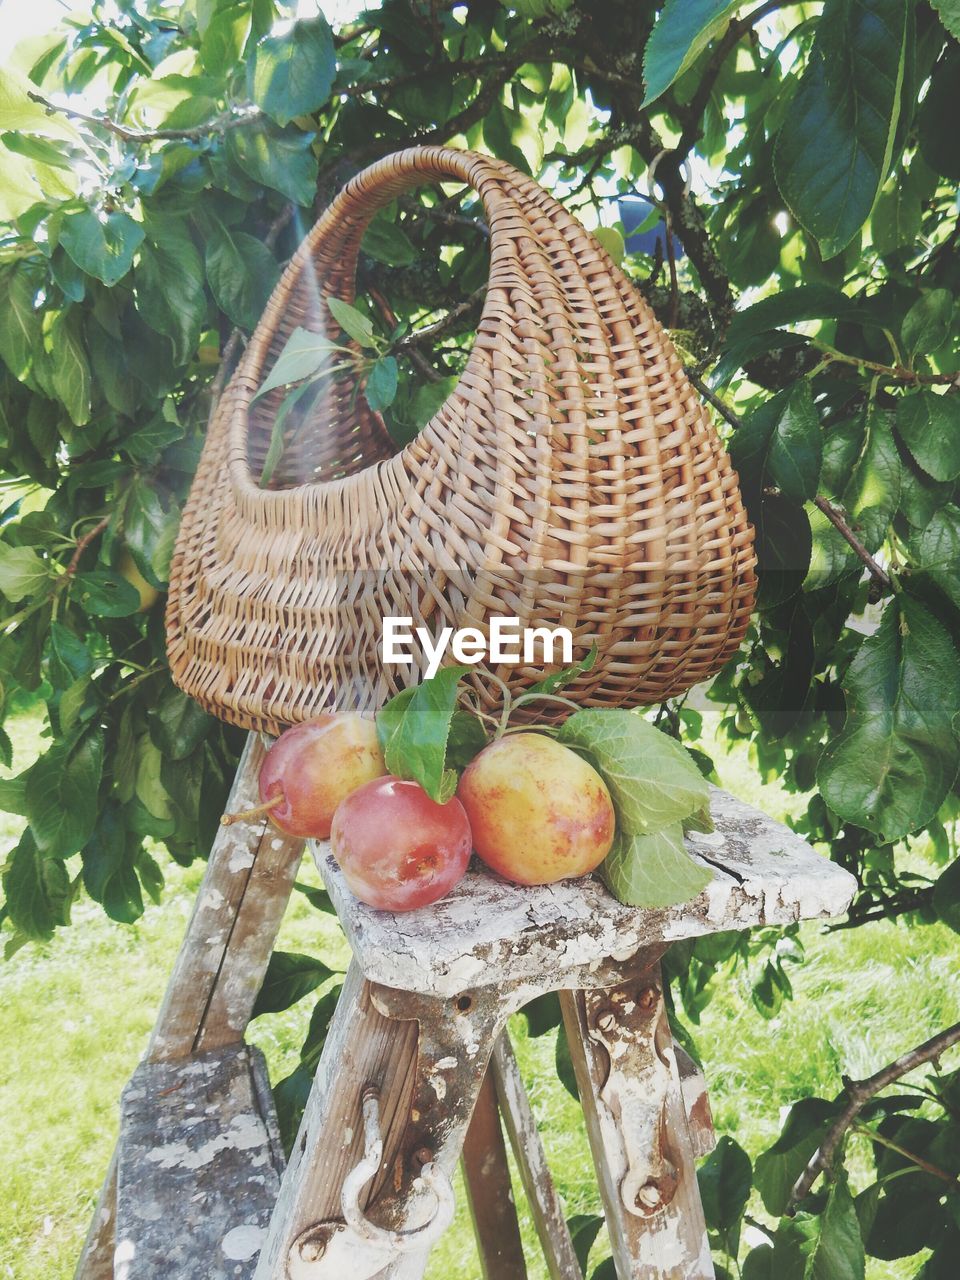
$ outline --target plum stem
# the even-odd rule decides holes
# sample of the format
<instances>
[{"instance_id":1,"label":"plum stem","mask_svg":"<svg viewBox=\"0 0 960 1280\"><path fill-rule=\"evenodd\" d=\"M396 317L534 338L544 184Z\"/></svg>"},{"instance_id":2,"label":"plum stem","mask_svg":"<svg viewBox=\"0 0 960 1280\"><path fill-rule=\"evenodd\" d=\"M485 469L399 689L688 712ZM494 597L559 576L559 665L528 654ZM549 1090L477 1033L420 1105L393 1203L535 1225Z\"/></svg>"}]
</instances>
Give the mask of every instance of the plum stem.
<instances>
[{"instance_id":1,"label":"plum stem","mask_svg":"<svg viewBox=\"0 0 960 1280\"><path fill-rule=\"evenodd\" d=\"M270 799L249 809L235 813L224 813L220 820L222 826L229 826L241 821L247 821L268 813L279 804L285 800L283 792L279 792Z\"/></svg>"}]
</instances>

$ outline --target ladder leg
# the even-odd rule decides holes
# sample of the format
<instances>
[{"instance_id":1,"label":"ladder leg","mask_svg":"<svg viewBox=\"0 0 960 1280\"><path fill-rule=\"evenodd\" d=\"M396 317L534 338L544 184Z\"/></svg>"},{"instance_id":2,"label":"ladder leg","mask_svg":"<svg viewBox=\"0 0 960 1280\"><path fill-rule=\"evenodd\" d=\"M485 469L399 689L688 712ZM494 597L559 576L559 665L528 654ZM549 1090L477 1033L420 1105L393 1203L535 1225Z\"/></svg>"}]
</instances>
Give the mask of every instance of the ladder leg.
<instances>
[{"instance_id":1,"label":"ladder leg","mask_svg":"<svg viewBox=\"0 0 960 1280\"><path fill-rule=\"evenodd\" d=\"M610 990L561 993L564 1021L584 1112L619 1280L715 1280L696 1176L695 1148L690 1135L676 1058L664 1007L659 965L640 977Z\"/></svg>"},{"instance_id":2,"label":"ladder leg","mask_svg":"<svg viewBox=\"0 0 960 1280\"><path fill-rule=\"evenodd\" d=\"M550 1172L537 1125L506 1029L497 1040L491 1064L500 1108L551 1280L581 1280L581 1273L561 1201Z\"/></svg>"},{"instance_id":3,"label":"ladder leg","mask_svg":"<svg viewBox=\"0 0 960 1280\"><path fill-rule=\"evenodd\" d=\"M468 1201L477 1244L483 1280L526 1280L527 1274L509 1168L500 1120L496 1089L491 1066L484 1077L463 1146L462 1164Z\"/></svg>"},{"instance_id":4,"label":"ladder leg","mask_svg":"<svg viewBox=\"0 0 960 1280\"><path fill-rule=\"evenodd\" d=\"M190 921L168 984L146 1056L149 1061L174 1060L241 1041L271 954L304 847L304 841L284 838L262 818L218 829ZM74 1280L113 1280L118 1149L113 1154ZM228 801L229 811L242 811L258 803L258 774L265 749L258 734L249 734Z\"/></svg>"},{"instance_id":5,"label":"ladder leg","mask_svg":"<svg viewBox=\"0 0 960 1280\"><path fill-rule=\"evenodd\" d=\"M447 999L393 990L366 982L355 960L346 978L256 1271L256 1280L371 1280L376 1276L410 1280L422 1275L431 1246L453 1214L451 1180L496 1036L510 1010L498 990L490 988ZM344 1220L347 1200L355 1212L348 1226ZM383 1140L380 1149L370 1142L373 1131ZM377 1130L370 1128L370 1098Z\"/></svg>"},{"instance_id":6,"label":"ladder leg","mask_svg":"<svg viewBox=\"0 0 960 1280\"><path fill-rule=\"evenodd\" d=\"M113 1280L114 1274L115 1226L117 1183L117 1151L115 1150L110 1162L73 1280Z\"/></svg>"}]
</instances>

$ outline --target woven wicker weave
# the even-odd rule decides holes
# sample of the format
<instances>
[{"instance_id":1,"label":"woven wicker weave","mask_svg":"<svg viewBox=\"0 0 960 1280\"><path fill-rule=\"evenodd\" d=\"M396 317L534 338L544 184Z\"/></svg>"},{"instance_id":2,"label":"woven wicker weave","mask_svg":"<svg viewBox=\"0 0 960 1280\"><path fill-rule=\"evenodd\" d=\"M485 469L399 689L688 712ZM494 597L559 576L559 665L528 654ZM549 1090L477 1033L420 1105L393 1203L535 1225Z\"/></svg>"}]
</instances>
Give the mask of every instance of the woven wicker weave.
<instances>
[{"instance_id":1,"label":"woven wicker weave","mask_svg":"<svg viewBox=\"0 0 960 1280\"><path fill-rule=\"evenodd\" d=\"M382 617L407 615L428 628L482 626L492 616L518 617L524 625L570 628L579 659L597 643L598 661L566 693L584 705L645 704L674 695L711 675L736 649L747 625L755 591L753 539L729 460L666 335L647 305L590 234L537 184L501 161L465 151L428 147L393 154L352 178L303 242L276 288L215 416L186 508L173 561L167 615L169 657L175 681L209 710L234 723L273 732L327 708L373 710L395 691L422 678L418 667L381 665ZM356 259L365 227L376 209L413 185L462 179L480 194L490 232L490 280L474 346L457 388L415 440L399 452L347 374L331 379L292 438L267 490L257 484L283 388L251 402L295 326L337 334L322 298L354 299ZM502 664L495 671L515 692L542 677L543 667ZM489 708L502 700L496 685L479 674L473 678Z\"/></svg>"}]
</instances>

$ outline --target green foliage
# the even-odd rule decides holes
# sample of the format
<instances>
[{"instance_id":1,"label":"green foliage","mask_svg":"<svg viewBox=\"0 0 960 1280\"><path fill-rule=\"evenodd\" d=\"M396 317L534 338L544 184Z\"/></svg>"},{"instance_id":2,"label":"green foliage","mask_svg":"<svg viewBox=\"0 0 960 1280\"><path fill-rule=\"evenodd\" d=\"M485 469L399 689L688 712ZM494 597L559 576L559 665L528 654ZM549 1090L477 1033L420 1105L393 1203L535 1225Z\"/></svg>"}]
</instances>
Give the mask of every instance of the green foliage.
<instances>
[{"instance_id":1,"label":"green foliage","mask_svg":"<svg viewBox=\"0 0 960 1280\"><path fill-rule=\"evenodd\" d=\"M960 21L955 0L829 0L820 7L681 2L541 0L456 7L384 0L354 26L296 22L270 0L173 5L123 0L106 17L99 7L0 74L0 723L29 699L44 709L42 753L0 784L0 804L27 824L3 865L4 929L11 950L69 924L72 902L86 894L114 920L133 921L162 889L164 859L187 863L207 851L242 740L171 689L164 657L162 603L145 607L130 568L163 592L178 519L202 446L214 375L252 329L285 261L334 190L361 166L411 142L479 146L544 179L587 223L611 222L613 195L654 194L682 246L675 289L655 259L629 250L621 263L722 401L726 434L756 531L763 582L745 650L715 679L710 695L723 710L720 743L702 741L698 716L682 703L663 707L658 726L683 741L706 776L721 742L748 742L760 781L778 777L797 801L795 827L858 878L850 926L889 916L917 929L938 918L956 930L960 577L956 180L960 175ZM401 448L440 409L464 367L478 308L461 306L488 278L481 205L472 194L437 184L398 197L376 215L361 244L356 300L330 299L330 316L305 315L259 391L283 388L260 484L281 484L283 453L329 374L365 397ZM766 1247L739 1250L744 1278L861 1275L863 1251L884 1258L908 1239L932 1250L923 1280L951 1273L957 1240L935 1179L894 1168L880 1139L868 1153L883 1185L870 1202L850 1193L864 1178L844 1147L836 1173ZM802 959L794 935L763 930L702 940L667 957L677 1006L695 1024L720 977L739 969L755 1010L770 1018L790 996L789 967ZM832 1104L808 1099L753 1173L774 1220ZM413 771L440 796L482 742L475 723L445 698L424 713L437 739ZM684 866L677 827L701 808L691 764L688 799L635 826L626 839L657 841L668 885ZM941 1163L951 1113L931 1100L907 1143L897 1114L869 1116L879 1135ZM736 1273L737 1217L725 1194L709 1202L713 1233L727 1270ZM311 1049L284 1085L292 1124L328 1017L319 1011ZM61 103L77 93L100 124L48 109L28 93ZM730 1164L740 1186L744 1164L726 1144L705 1177ZM389 734L401 736L412 693L387 712ZM433 342L410 346L421 324L441 325ZM0 758L9 764L10 740L0 728Z\"/></svg>"},{"instance_id":2,"label":"green foliage","mask_svg":"<svg viewBox=\"0 0 960 1280\"><path fill-rule=\"evenodd\" d=\"M904 90L912 86L911 65L916 57L912 0L827 0L807 66L779 134L774 159L778 186L799 223L816 238L825 259L838 254L849 244L869 215L893 160L895 138L904 109Z\"/></svg>"}]
</instances>

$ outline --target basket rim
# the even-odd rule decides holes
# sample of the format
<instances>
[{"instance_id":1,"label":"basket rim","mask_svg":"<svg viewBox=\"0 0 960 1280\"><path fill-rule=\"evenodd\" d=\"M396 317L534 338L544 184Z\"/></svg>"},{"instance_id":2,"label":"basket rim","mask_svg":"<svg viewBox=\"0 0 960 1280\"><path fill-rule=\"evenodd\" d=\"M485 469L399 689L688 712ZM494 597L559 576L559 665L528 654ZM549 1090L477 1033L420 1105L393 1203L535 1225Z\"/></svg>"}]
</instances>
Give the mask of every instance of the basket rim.
<instances>
[{"instance_id":1,"label":"basket rim","mask_svg":"<svg viewBox=\"0 0 960 1280\"><path fill-rule=\"evenodd\" d=\"M260 487L252 471L249 458L250 410L263 374L264 357L278 326L264 326L264 319L275 299L283 300L294 290L304 271L311 268L314 251L332 226L336 225L343 207L356 204L355 186L390 173L398 162L411 165L411 176L419 166L450 167L450 177L469 183L481 197L489 225L488 276L495 243L500 241L499 216L487 204L474 175L479 168L486 167L502 177L523 176L510 164L477 151L445 146L414 146L393 152L361 170L342 187L296 250L267 302L237 372L228 428L228 475L236 497L273 505L290 500L293 496L321 490L334 495L360 486L372 473L391 468L404 472L406 460L416 448L433 447L432 435L440 415L457 394L460 385L482 356L474 340L466 363L448 397L412 439L387 458L381 458L342 477L305 481L275 489ZM488 287L476 328L494 319L498 290ZM257 366L260 381L254 383L247 366ZM376 204L370 210L371 218L376 211Z\"/></svg>"}]
</instances>

